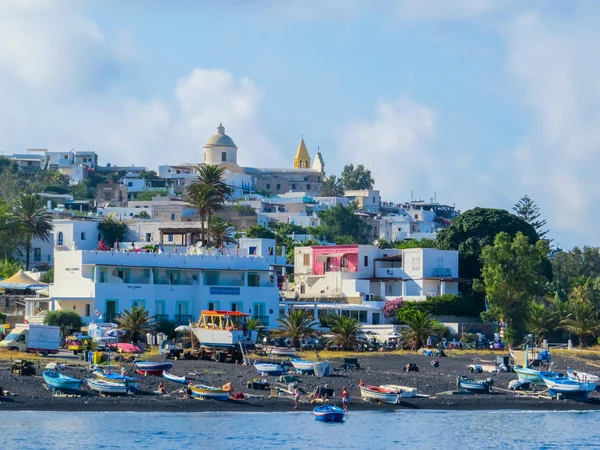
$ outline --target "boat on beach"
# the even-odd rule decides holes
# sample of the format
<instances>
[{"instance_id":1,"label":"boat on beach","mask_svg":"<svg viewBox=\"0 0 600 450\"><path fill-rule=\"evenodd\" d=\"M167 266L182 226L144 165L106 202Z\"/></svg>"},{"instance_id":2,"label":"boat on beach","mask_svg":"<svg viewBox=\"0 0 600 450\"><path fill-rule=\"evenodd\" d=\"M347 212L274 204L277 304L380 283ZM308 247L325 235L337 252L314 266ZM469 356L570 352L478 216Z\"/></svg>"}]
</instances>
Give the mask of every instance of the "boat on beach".
<instances>
[{"instance_id":1,"label":"boat on beach","mask_svg":"<svg viewBox=\"0 0 600 450\"><path fill-rule=\"evenodd\" d=\"M101 394L122 395L128 393L129 389L126 383L122 382L110 382L98 379L93 379L89 378L87 381L88 387L92 390L97 392Z\"/></svg>"},{"instance_id":2,"label":"boat on beach","mask_svg":"<svg viewBox=\"0 0 600 450\"><path fill-rule=\"evenodd\" d=\"M170 373L166 370L164 370L162 376L166 379L177 383L184 384L186 383L186 379L185 376L177 376Z\"/></svg>"},{"instance_id":3,"label":"boat on beach","mask_svg":"<svg viewBox=\"0 0 600 450\"><path fill-rule=\"evenodd\" d=\"M459 375L457 378L457 385L458 389L463 390L474 393L490 394L492 392L493 380L492 378L488 378L484 380L476 380L463 376Z\"/></svg>"},{"instance_id":4,"label":"boat on beach","mask_svg":"<svg viewBox=\"0 0 600 450\"><path fill-rule=\"evenodd\" d=\"M83 380L67 376L57 371L53 370L47 370L43 372L43 377L45 382L52 390L56 391L69 392L73 392L78 391L80 387L83 382Z\"/></svg>"},{"instance_id":5,"label":"boat on beach","mask_svg":"<svg viewBox=\"0 0 600 450\"><path fill-rule=\"evenodd\" d=\"M361 395L362 399L368 401L376 401L385 403L390 404L397 404L400 398L400 394L380 387L374 386L360 386Z\"/></svg>"},{"instance_id":6,"label":"boat on beach","mask_svg":"<svg viewBox=\"0 0 600 450\"><path fill-rule=\"evenodd\" d=\"M586 400L590 392L594 391L596 388L596 383L588 381L580 381L572 379L560 373L554 372L541 372L540 375L544 382L551 396L556 398L559 395L563 397L581 400Z\"/></svg>"},{"instance_id":7,"label":"boat on beach","mask_svg":"<svg viewBox=\"0 0 600 450\"><path fill-rule=\"evenodd\" d=\"M540 386L546 386L543 380L540 376L540 371L527 367L514 365L512 368L517 375L519 380L525 382L529 382L532 384Z\"/></svg>"},{"instance_id":8,"label":"boat on beach","mask_svg":"<svg viewBox=\"0 0 600 450\"><path fill-rule=\"evenodd\" d=\"M190 389L192 393L192 396L205 399L211 399L224 401L229 399L229 392L221 388L213 387L205 385L191 385Z\"/></svg>"},{"instance_id":9,"label":"boat on beach","mask_svg":"<svg viewBox=\"0 0 600 450\"><path fill-rule=\"evenodd\" d=\"M136 392L139 386L139 380L138 378L120 375L119 373L115 373L108 371L104 372L101 368L93 372L93 374L97 379L109 382L126 383L128 386L130 391Z\"/></svg>"},{"instance_id":10,"label":"boat on beach","mask_svg":"<svg viewBox=\"0 0 600 450\"><path fill-rule=\"evenodd\" d=\"M325 405L321 405L314 408L313 413L317 421L328 422L343 422L345 415L345 411L341 408L337 406Z\"/></svg>"},{"instance_id":11,"label":"boat on beach","mask_svg":"<svg viewBox=\"0 0 600 450\"><path fill-rule=\"evenodd\" d=\"M295 349L292 347L281 347L273 346L271 347L266 347L262 349L267 353L267 354L272 356L291 357L295 356Z\"/></svg>"},{"instance_id":12,"label":"boat on beach","mask_svg":"<svg viewBox=\"0 0 600 450\"><path fill-rule=\"evenodd\" d=\"M283 374L284 370L282 366L278 364L266 363L254 362L254 366L258 372L262 375L268 375L277 376Z\"/></svg>"},{"instance_id":13,"label":"boat on beach","mask_svg":"<svg viewBox=\"0 0 600 450\"><path fill-rule=\"evenodd\" d=\"M406 386L396 385L380 385L379 388L383 391L388 391L391 393L399 394L401 398L413 398L417 397L418 392L416 388Z\"/></svg>"},{"instance_id":14,"label":"boat on beach","mask_svg":"<svg viewBox=\"0 0 600 450\"><path fill-rule=\"evenodd\" d=\"M246 318L250 315L235 311L218 311L204 310L197 324L190 326L192 332L199 342L201 347L213 350L227 350L241 345L246 348L250 348L254 347L258 336L258 330L248 330L246 326Z\"/></svg>"},{"instance_id":15,"label":"boat on beach","mask_svg":"<svg viewBox=\"0 0 600 450\"><path fill-rule=\"evenodd\" d=\"M585 382L592 382L596 384L596 390L600 390L600 376L592 374L571 369L567 369L567 374L568 378L578 381Z\"/></svg>"},{"instance_id":16,"label":"boat on beach","mask_svg":"<svg viewBox=\"0 0 600 450\"><path fill-rule=\"evenodd\" d=\"M135 364L137 368L137 372L143 375L147 375L162 376L164 370L168 370L172 368L172 363L167 361L167 362L138 361L137 361Z\"/></svg>"},{"instance_id":17,"label":"boat on beach","mask_svg":"<svg viewBox=\"0 0 600 450\"><path fill-rule=\"evenodd\" d=\"M297 372L305 374L309 374L314 373L315 369L314 368L314 362L309 360L293 359L291 359L291 362Z\"/></svg>"}]
</instances>

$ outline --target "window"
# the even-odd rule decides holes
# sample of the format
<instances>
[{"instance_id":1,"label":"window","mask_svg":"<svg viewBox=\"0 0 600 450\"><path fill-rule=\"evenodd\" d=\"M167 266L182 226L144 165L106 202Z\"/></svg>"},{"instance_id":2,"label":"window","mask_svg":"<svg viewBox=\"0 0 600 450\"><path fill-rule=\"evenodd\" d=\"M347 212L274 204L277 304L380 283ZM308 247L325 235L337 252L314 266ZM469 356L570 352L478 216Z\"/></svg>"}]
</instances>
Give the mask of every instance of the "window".
<instances>
[{"instance_id":1,"label":"window","mask_svg":"<svg viewBox=\"0 0 600 450\"><path fill-rule=\"evenodd\" d=\"M145 300L141 300L135 299L133 300L132 301L132 307L143 308L145 308Z\"/></svg>"},{"instance_id":2,"label":"window","mask_svg":"<svg viewBox=\"0 0 600 450\"><path fill-rule=\"evenodd\" d=\"M270 185L268 182L266 185L266 189L270 189Z\"/></svg>"},{"instance_id":3,"label":"window","mask_svg":"<svg viewBox=\"0 0 600 450\"><path fill-rule=\"evenodd\" d=\"M37 261L41 261L41 248L34 248L34 261L39 262Z\"/></svg>"},{"instance_id":4,"label":"window","mask_svg":"<svg viewBox=\"0 0 600 450\"><path fill-rule=\"evenodd\" d=\"M86 240L86 234L85 232L81 232L80 237L81 240Z\"/></svg>"},{"instance_id":5,"label":"window","mask_svg":"<svg viewBox=\"0 0 600 450\"><path fill-rule=\"evenodd\" d=\"M220 302L214 301L210 301L212 302L208 302L208 310L212 310L211 311L220 309Z\"/></svg>"},{"instance_id":6,"label":"window","mask_svg":"<svg viewBox=\"0 0 600 450\"><path fill-rule=\"evenodd\" d=\"M227 160L227 154L226 152L222 152L221 155L221 160L222 162L226 162Z\"/></svg>"},{"instance_id":7,"label":"window","mask_svg":"<svg viewBox=\"0 0 600 450\"><path fill-rule=\"evenodd\" d=\"M85 307L85 316L91 316L91 306L90 304L86 304Z\"/></svg>"},{"instance_id":8,"label":"window","mask_svg":"<svg viewBox=\"0 0 600 450\"><path fill-rule=\"evenodd\" d=\"M420 268L420 258L416 257L418 258L412 258L412 266L413 270L416 270Z\"/></svg>"},{"instance_id":9,"label":"window","mask_svg":"<svg viewBox=\"0 0 600 450\"><path fill-rule=\"evenodd\" d=\"M175 220L175 215L174 213L170 215L170 220L173 221Z\"/></svg>"},{"instance_id":10,"label":"window","mask_svg":"<svg viewBox=\"0 0 600 450\"><path fill-rule=\"evenodd\" d=\"M369 259L367 255L365 255L364 258L364 265L366 268L369 264Z\"/></svg>"},{"instance_id":11,"label":"window","mask_svg":"<svg viewBox=\"0 0 600 450\"><path fill-rule=\"evenodd\" d=\"M156 300L155 303L155 314L158 315L165 315L165 301L161 300Z\"/></svg>"},{"instance_id":12,"label":"window","mask_svg":"<svg viewBox=\"0 0 600 450\"><path fill-rule=\"evenodd\" d=\"M127 183L128 187L133 187L133 181L132 183L131 181Z\"/></svg>"},{"instance_id":13,"label":"window","mask_svg":"<svg viewBox=\"0 0 600 450\"><path fill-rule=\"evenodd\" d=\"M248 275L248 286L251 287L258 287L260 284L260 275L257 273L253 272L249 272Z\"/></svg>"},{"instance_id":14,"label":"window","mask_svg":"<svg viewBox=\"0 0 600 450\"><path fill-rule=\"evenodd\" d=\"M176 304L176 321L180 322L184 322L189 320L189 315L188 317L189 311L189 306L187 301L178 301Z\"/></svg>"},{"instance_id":15,"label":"window","mask_svg":"<svg viewBox=\"0 0 600 450\"><path fill-rule=\"evenodd\" d=\"M167 277L169 281L169 284L173 285L177 285L180 284L180 273L179 271L175 271L167 270L166 273Z\"/></svg>"},{"instance_id":16,"label":"window","mask_svg":"<svg viewBox=\"0 0 600 450\"><path fill-rule=\"evenodd\" d=\"M64 239L63 232L59 232L58 234L57 241L57 245L63 245L63 244Z\"/></svg>"},{"instance_id":17,"label":"window","mask_svg":"<svg viewBox=\"0 0 600 450\"><path fill-rule=\"evenodd\" d=\"M151 242L152 240L152 234L150 233L146 233L145 236L145 241L147 242Z\"/></svg>"},{"instance_id":18,"label":"window","mask_svg":"<svg viewBox=\"0 0 600 450\"><path fill-rule=\"evenodd\" d=\"M205 271L204 274L204 284L207 285L218 285L219 279L219 272L217 271Z\"/></svg>"},{"instance_id":19,"label":"window","mask_svg":"<svg viewBox=\"0 0 600 450\"><path fill-rule=\"evenodd\" d=\"M303 257L303 265L305 266L309 266L311 262L311 255L309 254L304 254Z\"/></svg>"},{"instance_id":20,"label":"window","mask_svg":"<svg viewBox=\"0 0 600 450\"><path fill-rule=\"evenodd\" d=\"M310 190L311 189L310 185L311 186L310 184L305 185L307 186L307 190Z\"/></svg>"},{"instance_id":21,"label":"window","mask_svg":"<svg viewBox=\"0 0 600 450\"><path fill-rule=\"evenodd\" d=\"M366 323L367 321L367 311L359 311L359 315L358 319L360 323Z\"/></svg>"},{"instance_id":22,"label":"window","mask_svg":"<svg viewBox=\"0 0 600 450\"><path fill-rule=\"evenodd\" d=\"M292 185L292 190L295 190L296 189L296 185L294 182Z\"/></svg>"},{"instance_id":23,"label":"window","mask_svg":"<svg viewBox=\"0 0 600 450\"><path fill-rule=\"evenodd\" d=\"M106 275L104 270L101 270L99 274L99 282L102 283L106 282Z\"/></svg>"},{"instance_id":24,"label":"window","mask_svg":"<svg viewBox=\"0 0 600 450\"><path fill-rule=\"evenodd\" d=\"M273 247L269 247L268 250L268 256L273 256L274 251Z\"/></svg>"},{"instance_id":25,"label":"window","mask_svg":"<svg viewBox=\"0 0 600 450\"><path fill-rule=\"evenodd\" d=\"M241 302L231 302L231 311L236 311L243 312L243 303Z\"/></svg>"},{"instance_id":26,"label":"window","mask_svg":"<svg viewBox=\"0 0 600 450\"><path fill-rule=\"evenodd\" d=\"M256 255L257 253L257 247L255 246L250 246L249 249L249 255Z\"/></svg>"},{"instance_id":27,"label":"window","mask_svg":"<svg viewBox=\"0 0 600 450\"><path fill-rule=\"evenodd\" d=\"M173 242L173 236L172 234L168 234L167 239L168 237L168 242Z\"/></svg>"},{"instance_id":28,"label":"window","mask_svg":"<svg viewBox=\"0 0 600 450\"><path fill-rule=\"evenodd\" d=\"M68 158L68 154L65 154L64 157L65 160L69 159Z\"/></svg>"},{"instance_id":29,"label":"window","mask_svg":"<svg viewBox=\"0 0 600 450\"><path fill-rule=\"evenodd\" d=\"M277 190L280 190L281 189L281 185L279 184L277 184L276 187Z\"/></svg>"}]
</instances>

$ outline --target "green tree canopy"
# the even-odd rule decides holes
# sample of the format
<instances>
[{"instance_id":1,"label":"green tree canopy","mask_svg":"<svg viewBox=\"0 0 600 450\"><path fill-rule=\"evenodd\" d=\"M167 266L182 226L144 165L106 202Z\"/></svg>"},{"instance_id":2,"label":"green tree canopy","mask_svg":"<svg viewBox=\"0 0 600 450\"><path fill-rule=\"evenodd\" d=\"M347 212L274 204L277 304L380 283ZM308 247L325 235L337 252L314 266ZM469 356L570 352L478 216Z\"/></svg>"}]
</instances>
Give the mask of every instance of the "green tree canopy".
<instances>
[{"instance_id":1,"label":"green tree canopy","mask_svg":"<svg viewBox=\"0 0 600 450\"><path fill-rule=\"evenodd\" d=\"M128 233L128 229L127 225L123 222L118 222L114 220L112 216L105 216L98 225L98 229L101 233L104 245L109 247L113 247L116 241L123 242L127 237Z\"/></svg>"},{"instance_id":2,"label":"green tree canopy","mask_svg":"<svg viewBox=\"0 0 600 450\"><path fill-rule=\"evenodd\" d=\"M436 240L428 238L422 238L418 239L413 239L409 240L397 241L393 243L393 247L397 249L425 248L436 248L437 244Z\"/></svg>"},{"instance_id":3,"label":"green tree canopy","mask_svg":"<svg viewBox=\"0 0 600 450\"><path fill-rule=\"evenodd\" d=\"M54 281L54 267L53 267L48 270L40 277L40 281L44 282L45 283L53 283Z\"/></svg>"},{"instance_id":4,"label":"green tree canopy","mask_svg":"<svg viewBox=\"0 0 600 450\"><path fill-rule=\"evenodd\" d=\"M324 197L344 197L344 187L341 179L339 179L334 175L333 175L326 178L326 179L322 184L321 188L320 195Z\"/></svg>"},{"instance_id":5,"label":"green tree canopy","mask_svg":"<svg viewBox=\"0 0 600 450\"><path fill-rule=\"evenodd\" d=\"M501 232L495 237L494 244L484 248L481 257L483 262L482 281L477 283L480 290L484 287L489 308L485 315L487 319L503 320L506 324L505 335L508 342L513 343L522 337L526 327L526 320L530 303L537 296L542 295L546 287L547 278L543 275L549 249L547 241L541 239L531 245L526 236L518 231L514 239L507 233Z\"/></svg>"},{"instance_id":6,"label":"green tree canopy","mask_svg":"<svg viewBox=\"0 0 600 450\"><path fill-rule=\"evenodd\" d=\"M562 327L569 332L578 336L579 340L579 346L582 347L584 346L588 337L597 335L600 328L600 322L597 313L591 303L578 299L573 299L569 301L569 315L561 323Z\"/></svg>"},{"instance_id":7,"label":"green tree canopy","mask_svg":"<svg viewBox=\"0 0 600 450\"><path fill-rule=\"evenodd\" d=\"M82 317L73 310L60 310L48 312L44 318L44 325L55 326L60 327L62 336L66 336L70 333L80 330L83 325Z\"/></svg>"},{"instance_id":8,"label":"green tree canopy","mask_svg":"<svg viewBox=\"0 0 600 450\"><path fill-rule=\"evenodd\" d=\"M544 239L548 232L548 230L544 230L545 225L548 224L546 220L541 219L541 214L539 206L527 195L525 195L513 206L513 210L516 216L522 219L533 227L536 231L540 239Z\"/></svg>"},{"instance_id":9,"label":"green tree canopy","mask_svg":"<svg viewBox=\"0 0 600 450\"><path fill-rule=\"evenodd\" d=\"M10 260L6 257L0 261L0 277L4 279L10 278L20 270L25 268L22 263L18 261Z\"/></svg>"},{"instance_id":10,"label":"green tree canopy","mask_svg":"<svg viewBox=\"0 0 600 450\"><path fill-rule=\"evenodd\" d=\"M418 350L419 348L423 347L429 335L432 335L437 323L432 319L430 315L425 312L413 309L407 309L401 308L398 312L398 317L400 321L408 326L408 330L403 333L403 337L404 345L414 350Z\"/></svg>"},{"instance_id":11,"label":"green tree canopy","mask_svg":"<svg viewBox=\"0 0 600 450\"><path fill-rule=\"evenodd\" d=\"M47 212L45 203L39 196L35 195L23 194L16 202L13 208L12 219L16 226L19 232L25 247L25 264L26 270L29 270L31 243L34 238L43 241L49 241L50 235L53 228L52 221L52 215Z\"/></svg>"},{"instance_id":12,"label":"green tree canopy","mask_svg":"<svg viewBox=\"0 0 600 450\"><path fill-rule=\"evenodd\" d=\"M559 251L554 254L551 259L555 287L562 297L566 298L581 279L596 279L600 277L600 248L586 246L582 248L576 246L570 251Z\"/></svg>"},{"instance_id":13,"label":"green tree canopy","mask_svg":"<svg viewBox=\"0 0 600 450\"><path fill-rule=\"evenodd\" d=\"M288 337L292 339L295 348L300 348L300 342L303 337L308 337L316 335L316 331L315 326L318 324L307 311L299 310L292 310L289 314L277 320L280 324L280 328L276 329L273 334L275 336Z\"/></svg>"},{"instance_id":14,"label":"green tree canopy","mask_svg":"<svg viewBox=\"0 0 600 450\"><path fill-rule=\"evenodd\" d=\"M260 225L256 225L248 228L246 232L246 237L251 238L271 239L275 239L276 237L274 232L265 227Z\"/></svg>"},{"instance_id":15,"label":"green tree canopy","mask_svg":"<svg viewBox=\"0 0 600 450\"><path fill-rule=\"evenodd\" d=\"M513 238L519 231L534 244L539 238L534 228L522 219L502 209L484 208L474 208L458 216L449 227L441 231L437 238L437 247L441 249L459 250L459 273L461 277L471 279L479 278L481 273L481 262L480 258L483 248L494 243L497 233L504 232ZM550 277L550 266L543 270Z\"/></svg>"},{"instance_id":16,"label":"green tree canopy","mask_svg":"<svg viewBox=\"0 0 600 450\"><path fill-rule=\"evenodd\" d=\"M18 235L17 226L12 215L12 211L10 205L0 197L0 259L11 259L17 255L20 244L19 240L14 237Z\"/></svg>"},{"instance_id":17,"label":"green tree canopy","mask_svg":"<svg viewBox=\"0 0 600 450\"><path fill-rule=\"evenodd\" d=\"M212 245L216 248L220 248L230 244L236 243L234 236L234 227L229 223L225 222L221 220L213 220L209 227L209 235L212 241Z\"/></svg>"},{"instance_id":18,"label":"green tree canopy","mask_svg":"<svg viewBox=\"0 0 600 450\"><path fill-rule=\"evenodd\" d=\"M365 244L369 243L369 225L360 217L355 214L355 210L352 206L346 207L340 204L339 204L325 210L318 211L317 214L320 220L320 225L309 229L310 233L319 239L333 242L340 245L357 243L361 244Z\"/></svg>"},{"instance_id":19,"label":"green tree canopy","mask_svg":"<svg viewBox=\"0 0 600 450\"><path fill-rule=\"evenodd\" d=\"M146 332L152 330L155 325L154 319L144 307L133 306L130 310L124 310L122 314L116 320L120 328L128 332L128 335L132 342L140 340Z\"/></svg>"},{"instance_id":20,"label":"green tree canopy","mask_svg":"<svg viewBox=\"0 0 600 450\"><path fill-rule=\"evenodd\" d=\"M340 178L344 190L369 190L373 188L375 181L371 175L371 171L366 169L361 163L355 168L353 164L345 165Z\"/></svg>"},{"instance_id":21,"label":"green tree canopy","mask_svg":"<svg viewBox=\"0 0 600 450\"><path fill-rule=\"evenodd\" d=\"M357 334L360 330L360 323L354 318L344 316L340 317L337 317L331 321L331 331L334 336L331 340L331 343L339 345L342 350L352 350L357 343Z\"/></svg>"}]
</instances>

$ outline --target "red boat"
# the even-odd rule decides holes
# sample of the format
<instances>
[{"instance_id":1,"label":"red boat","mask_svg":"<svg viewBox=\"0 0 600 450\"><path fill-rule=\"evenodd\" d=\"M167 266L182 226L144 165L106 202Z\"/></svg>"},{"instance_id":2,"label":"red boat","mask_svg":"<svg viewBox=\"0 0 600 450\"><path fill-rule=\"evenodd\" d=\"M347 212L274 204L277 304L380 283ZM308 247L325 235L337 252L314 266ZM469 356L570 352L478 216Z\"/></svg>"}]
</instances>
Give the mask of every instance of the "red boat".
<instances>
[{"instance_id":1,"label":"red boat","mask_svg":"<svg viewBox=\"0 0 600 450\"><path fill-rule=\"evenodd\" d=\"M162 377L164 370L169 370L172 366L172 362L158 362L144 361L140 361L135 363L137 367L137 373L144 375L149 375L160 376Z\"/></svg>"}]
</instances>

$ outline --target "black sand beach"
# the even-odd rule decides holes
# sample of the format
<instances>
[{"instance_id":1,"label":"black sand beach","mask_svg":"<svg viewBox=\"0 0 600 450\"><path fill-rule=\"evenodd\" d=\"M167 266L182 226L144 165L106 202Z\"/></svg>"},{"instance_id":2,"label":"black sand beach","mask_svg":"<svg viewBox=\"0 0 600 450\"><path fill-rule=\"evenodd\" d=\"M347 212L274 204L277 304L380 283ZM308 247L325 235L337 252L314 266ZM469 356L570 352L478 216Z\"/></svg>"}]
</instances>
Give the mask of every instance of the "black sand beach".
<instances>
[{"instance_id":1,"label":"black sand beach","mask_svg":"<svg viewBox=\"0 0 600 450\"><path fill-rule=\"evenodd\" d=\"M351 398L350 410L386 410L409 409L461 410L504 409L535 410L581 410L600 409L600 395L594 392L586 403L525 397L506 391L509 382L517 378L515 373L473 374L475 379L494 378L494 393L490 395L448 395L442 393L456 390L456 375L467 374L467 366L477 359L484 363L495 361L496 353L452 354L445 358L436 358L413 354L356 354L361 369L344 371L341 367L344 360L329 358L332 376L320 378L310 375L299 375L301 390L308 395L319 385L328 384L337 393L329 402L338 404L342 387L348 387ZM211 400L199 400L186 397L181 385L165 380L168 395L155 395L161 377L140 376L140 393L119 397L102 397L90 391L84 383L78 396L68 397L55 396L43 386L42 370L51 358L40 359L36 376L21 376L11 374L9 360L0 360L0 386L12 395L0 398L0 410L103 411L231 411L248 412L287 411L293 409L293 398L289 397L271 397L270 392L248 389L246 382L255 378L264 378L273 384L279 377L260 377L254 367L199 360L173 360L172 374L189 376L194 382L217 386L232 382L234 391L250 395L246 399L223 402ZM394 384L410 386L431 397L406 399L398 405L370 403L361 400L358 385L361 379L366 384ZM586 364L580 360L554 355L554 370L563 371L568 367L585 369ZM66 367L64 374L84 378L90 373L86 366L73 366ZM416 363L420 371L407 373L402 370L406 363ZM309 410L313 408L305 394L299 409ZM439 360L439 367L432 367L431 360ZM595 373L598 369L589 366L589 372Z\"/></svg>"}]
</instances>

